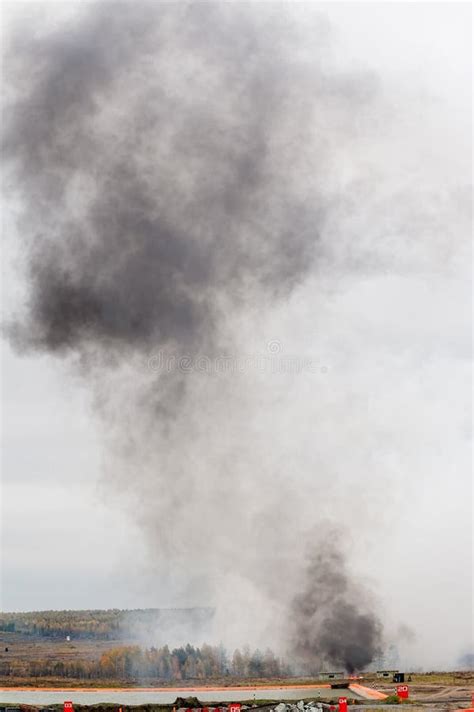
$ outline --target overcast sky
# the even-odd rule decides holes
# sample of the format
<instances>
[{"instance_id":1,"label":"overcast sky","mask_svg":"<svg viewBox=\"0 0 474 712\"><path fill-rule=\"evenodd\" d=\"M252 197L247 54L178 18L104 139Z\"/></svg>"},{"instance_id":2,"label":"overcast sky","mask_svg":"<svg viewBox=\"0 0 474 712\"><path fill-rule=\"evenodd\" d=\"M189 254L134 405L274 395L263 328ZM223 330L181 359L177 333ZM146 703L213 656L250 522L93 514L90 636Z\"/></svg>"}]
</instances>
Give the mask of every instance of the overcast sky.
<instances>
[{"instance_id":1,"label":"overcast sky","mask_svg":"<svg viewBox=\"0 0 474 712\"><path fill-rule=\"evenodd\" d=\"M457 223L453 223L451 209L440 207L435 242L443 234L454 255L450 272L442 273L438 254L427 278L394 276L355 285L333 299L321 318L327 321L327 340L314 342L319 356L328 366L327 379L351 379L350 373L341 376L337 369L337 338L331 332L333 320L355 332L348 355L357 379L363 367L363 356L355 352L364 345L364 329L383 330L386 319L393 317L398 329L385 333L379 349L413 349L413 383L403 378L399 389L395 382L389 402L370 405L383 420L387 406L402 419L409 418L414 394L417 419L398 463L394 463L382 495L374 495L377 507L395 497L397 504L387 515L393 537L384 535L371 542L368 558L365 539L354 543L356 566L369 577L390 616L405 620L419 632L406 658L429 665L443 659L426 651L443 643L453 659L469 647L468 624L471 620L472 562L471 528L472 506L469 406L470 368L469 250L457 243ZM175 600L173 587L150 587L142 535L122 499L104 488L101 478L102 447L100 431L87 386L59 357L17 354L5 340L2 344L3 407L2 416L2 569L1 608L5 610L171 606L186 603L206 604L206 600ZM470 3L319 3L318 8L332 26L331 55L335 67L373 71L381 79L384 95L405 108L399 113L404 126L389 137L377 136L401 176L433 176L433 186L465 190L470 180L471 54L471 4ZM291 303L268 316L261 330L284 344L299 344L312 323L311 301L318 291L310 281ZM4 257L3 302L5 315L15 310L26 292L17 264L22 239L15 225L15 202L7 203L4 214ZM4 36L8 40L12 27L32 27L34 12L18 2L3 7ZM435 632L429 630L442 605L456 607ZM47 5L53 22L60 17L66 4L61 1ZM427 471L411 483L409 468L418 462ZM351 433L355 440L338 442L341 449L354 447L358 434ZM435 451L438 439L445 438L448 447ZM256 352L264 350L265 340L254 344ZM356 482L352 505L358 507ZM414 150L405 152L407 136ZM362 504L361 516L371 516ZM420 397L426 394L426 411Z\"/></svg>"}]
</instances>

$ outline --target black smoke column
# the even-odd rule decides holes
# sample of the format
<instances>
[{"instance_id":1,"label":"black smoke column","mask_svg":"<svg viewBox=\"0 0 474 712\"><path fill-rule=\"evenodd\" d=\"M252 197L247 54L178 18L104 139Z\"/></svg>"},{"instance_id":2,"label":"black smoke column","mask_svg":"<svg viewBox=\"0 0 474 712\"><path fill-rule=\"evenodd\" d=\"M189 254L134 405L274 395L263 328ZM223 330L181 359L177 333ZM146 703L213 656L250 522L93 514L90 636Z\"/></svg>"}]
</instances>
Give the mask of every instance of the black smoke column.
<instances>
[{"instance_id":1,"label":"black smoke column","mask_svg":"<svg viewBox=\"0 0 474 712\"><path fill-rule=\"evenodd\" d=\"M295 657L309 673L314 673L328 665L342 668L349 673L363 669L378 655L382 653L382 626L376 615L369 608L370 599L366 591L355 583L348 573L342 549L338 543L338 536L334 534L321 543L317 550L311 555L306 571L302 590L293 601L291 621L292 647Z\"/></svg>"}]
</instances>

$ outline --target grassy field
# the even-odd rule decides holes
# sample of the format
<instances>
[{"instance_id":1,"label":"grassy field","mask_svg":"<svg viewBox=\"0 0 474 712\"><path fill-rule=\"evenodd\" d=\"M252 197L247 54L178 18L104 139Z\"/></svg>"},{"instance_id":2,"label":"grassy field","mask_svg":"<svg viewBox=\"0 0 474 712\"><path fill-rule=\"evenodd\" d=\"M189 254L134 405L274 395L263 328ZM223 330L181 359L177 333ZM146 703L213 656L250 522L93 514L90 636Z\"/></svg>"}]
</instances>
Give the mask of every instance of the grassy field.
<instances>
[{"instance_id":1,"label":"grassy field","mask_svg":"<svg viewBox=\"0 0 474 712\"><path fill-rule=\"evenodd\" d=\"M448 686L449 685L460 685L464 683L474 683L474 671L457 671L453 672L440 672L418 673L411 673L412 684L435 684Z\"/></svg>"},{"instance_id":2,"label":"grassy field","mask_svg":"<svg viewBox=\"0 0 474 712\"><path fill-rule=\"evenodd\" d=\"M183 688L207 685L221 687L231 686L236 687L267 685L278 687L318 684L319 680L314 678L304 677L277 679L246 679L238 680L226 678L211 678L205 681L199 680L160 681L147 679L133 680L123 680L97 679L83 680L76 678L42 677L0 676L0 687L7 688L23 687L40 688L80 688L84 689L95 688L174 687L178 686ZM474 689L474 675L462 673L420 673L411 677L410 688L428 692L438 690L445 687L451 687L455 688L464 685ZM384 681L378 681L373 675L365 675L362 684L373 684L376 688L388 693L395 689L395 684Z\"/></svg>"},{"instance_id":3,"label":"grassy field","mask_svg":"<svg viewBox=\"0 0 474 712\"><path fill-rule=\"evenodd\" d=\"M68 641L64 638L46 638L7 632L0 632L0 662L15 659L30 660L51 659L67 661L75 659L86 659L95 660L100 658L101 654L115 646L133 644L133 642L125 640L93 640L83 639Z\"/></svg>"}]
</instances>

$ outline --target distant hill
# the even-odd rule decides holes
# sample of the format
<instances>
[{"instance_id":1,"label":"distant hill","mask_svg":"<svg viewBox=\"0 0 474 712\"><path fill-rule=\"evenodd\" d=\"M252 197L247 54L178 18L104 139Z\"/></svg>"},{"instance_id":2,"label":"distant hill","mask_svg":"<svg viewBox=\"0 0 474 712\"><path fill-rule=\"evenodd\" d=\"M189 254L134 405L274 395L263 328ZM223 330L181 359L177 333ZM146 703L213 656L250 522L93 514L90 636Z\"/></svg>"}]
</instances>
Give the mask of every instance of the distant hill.
<instances>
[{"instance_id":1,"label":"distant hill","mask_svg":"<svg viewBox=\"0 0 474 712\"><path fill-rule=\"evenodd\" d=\"M154 638L165 640L170 637L179 637L181 633L188 635L205 633L211 623L214 613L212 608L198 607L194 608L122 610L118 609L102 610L77 610L0 613L0 632L15 632L30 636L53 638L62 638L68 636L81 639L110 640L131 639L147 639L152 632Z\"/></svg>"}]
</instances>

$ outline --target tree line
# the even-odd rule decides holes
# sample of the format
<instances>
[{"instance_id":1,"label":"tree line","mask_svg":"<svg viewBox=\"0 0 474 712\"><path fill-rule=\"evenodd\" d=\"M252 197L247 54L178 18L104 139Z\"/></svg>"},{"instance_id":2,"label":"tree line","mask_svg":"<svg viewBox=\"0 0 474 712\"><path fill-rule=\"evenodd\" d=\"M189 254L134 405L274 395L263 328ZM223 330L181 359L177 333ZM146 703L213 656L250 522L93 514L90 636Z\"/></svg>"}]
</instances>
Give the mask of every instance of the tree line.
<instances>
[{"instance_id":1,"label":"tree line","mask_svg":"<svg viewBox=\"0 0 474 712\"><path fill-rule=\"evenodd\" d=\"M144 631L164 629L178 625L188 627L188 629L205 626L212 618L214 610L210 608L178 608L174 609L146 609L124 610L119 609L99 610L75 610L53 611L15 612L0 613L0 632L18 633L35 637L58 638L69 636L82 639L111 640L138 637Z\"/></svg>"},{"instance_id":2,"label":"tree line","mask_svg":"<svg viewBox=\"0 0 474 712\"><path fill-rule=\"evenodd\" d=\"M78 659L68 660L48 659L22 660L14 659L10 661L4 657L0 662L0 676L27 677L51 677L87 680L103 680L135 682L146 680L151 681L168 681L203 680L215 678L230 677L238 679L280 678L290 675L290 671L284 662L268 649L264 652L246 647L242 650L236 649L230 656L223 647L204 644L200 648L188 645L170 650L167 645L157 648L144 649L138 646L119 646L104 652L98 660Z\"/></svg>"}]
</instances>

